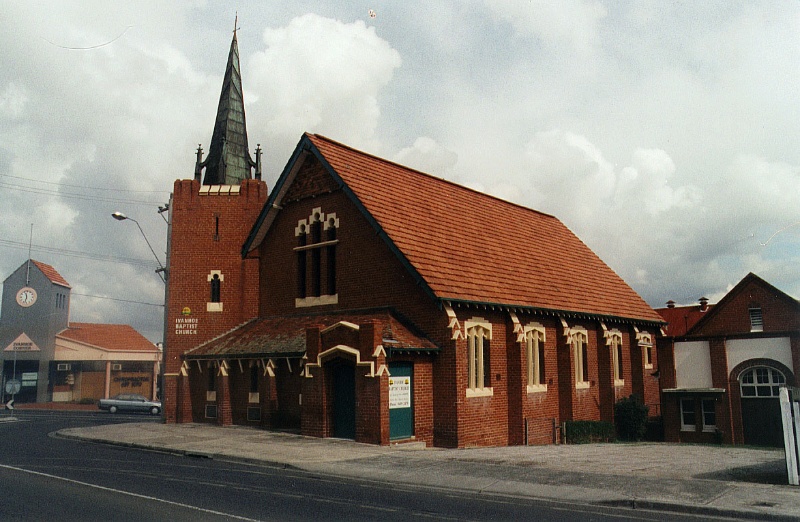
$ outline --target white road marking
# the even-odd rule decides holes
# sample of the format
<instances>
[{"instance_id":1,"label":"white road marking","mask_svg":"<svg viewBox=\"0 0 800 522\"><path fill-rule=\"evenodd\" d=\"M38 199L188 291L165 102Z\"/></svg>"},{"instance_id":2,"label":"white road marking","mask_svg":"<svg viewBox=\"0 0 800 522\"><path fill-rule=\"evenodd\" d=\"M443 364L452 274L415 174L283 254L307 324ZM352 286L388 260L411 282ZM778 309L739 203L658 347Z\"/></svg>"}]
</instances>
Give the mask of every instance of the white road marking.
<instances>
[{"instance_id":1,"label":"white road marking","mask_svg":"<svg viewBox=\"0 0 800 522\"><path fill-rule=\"evenodd\" d=\"M17 471L58 480L79 485L130 496L147 500L150 500L201 512L222 516L244 521L259 522L258 520L231 514L190 505L126 491L66 478L41 472L34 471L12 466L0 464L0 468Z\"/></svg>"}]
</instances>

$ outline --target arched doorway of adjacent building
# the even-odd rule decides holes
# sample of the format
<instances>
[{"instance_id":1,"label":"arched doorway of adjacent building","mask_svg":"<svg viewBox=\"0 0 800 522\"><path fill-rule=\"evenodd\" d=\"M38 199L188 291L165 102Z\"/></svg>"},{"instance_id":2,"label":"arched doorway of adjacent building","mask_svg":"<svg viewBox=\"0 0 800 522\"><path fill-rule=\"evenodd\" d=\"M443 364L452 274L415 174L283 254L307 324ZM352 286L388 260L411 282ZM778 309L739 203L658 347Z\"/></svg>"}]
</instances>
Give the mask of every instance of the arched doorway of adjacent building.
<instances>
[{"instance_id":1,"label":"arched doorway of adjacent building","mask_svg":"<svg viewBox=\"0 0 800 522\"><path fill-rule=\"evenodd\" d=\"M356 411L355 402L355 366L352 361L342 358L335 358L325 364L330 383L328 404L332 423L331 435L336 438L355 439Z\"/></svg>"},{"instance_id":2,"label":"arched doorway of adjacent building","mask_svg":"<svg viewBox=\"0 0 800 522\"><path fill-rule=\"evenodd\" d=\"M778 369L768 366L755 366L742 371L738 379L740 385L742 422L744 443L750 445L782 447L784 443L781 413L779 399L779 387L786 384L786 376Z\"/></svg>"}]
</instances>

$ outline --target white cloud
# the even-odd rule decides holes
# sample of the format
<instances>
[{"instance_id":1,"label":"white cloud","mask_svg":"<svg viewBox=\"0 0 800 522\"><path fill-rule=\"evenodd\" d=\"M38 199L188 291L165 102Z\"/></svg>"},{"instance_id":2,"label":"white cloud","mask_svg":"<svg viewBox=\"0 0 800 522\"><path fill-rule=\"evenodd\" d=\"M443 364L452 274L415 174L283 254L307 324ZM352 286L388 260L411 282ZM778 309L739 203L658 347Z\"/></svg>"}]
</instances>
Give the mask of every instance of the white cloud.
<instances>
[{"instance_id":1,"label":"white cloud","mask_svg":"<svg viewBox=\"0 0 800 522\"><path fill-rule=\"evenodd\" d=\"M394 161L418 170L441 177L445 177L451 171L458 161L458 155L454 152L439 144L431 138L422 136L416 139L412 146L403 149L394 155Z\"/></svg>"},{"instance_id":2,"label":"white cloud","mask_svg":"<svg viewBox=\"0 0 800 522\"><path fill-rule=\"evenodd\" d=\"M546 45L559 48L565 47L581 55L591 54L597 44L598 23L607 15L607 11L601 2L581 0L564 0L557 2L545 0L536 0L528 2L520 2L513 0L487 0L486 5L496 16L511 24L515 31L522 36L531 36L541 39Z\"/></svg>"},{"instance_id":3,"label":"white cloud","mask_svg":"<svg viewBox=\"0 0 800 522\"><path fill-rule=\"evenodd\" d=\"M313 14L307 14L293 19L283 27L265 29L263 39L267 48L254 54L247 64L249 68L247 90L259 93L257 98L248 105L249 116L265 122L270 135L295 142L303 131L322 133L357 147L374 147L374 133L381 113L378 99L380 90L391 80L394 70L401 65L400 55L389 43L377 36L374 27L367 27L361 19L350 24Z\"/></svg>"}]
</instances>

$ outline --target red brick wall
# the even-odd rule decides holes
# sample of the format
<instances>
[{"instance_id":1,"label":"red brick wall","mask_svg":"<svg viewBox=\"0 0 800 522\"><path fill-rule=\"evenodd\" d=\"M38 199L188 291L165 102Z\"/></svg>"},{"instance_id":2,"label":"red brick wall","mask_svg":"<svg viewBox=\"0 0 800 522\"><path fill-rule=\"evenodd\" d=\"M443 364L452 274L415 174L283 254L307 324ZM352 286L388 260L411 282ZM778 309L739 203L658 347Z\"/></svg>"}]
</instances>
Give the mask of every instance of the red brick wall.
<instances>
[{"instance_id":1,"label":"red brick wall","mask_svg":"<svg viewBox=\"0 0 800 522\"><path fill-rule=\"evenodd\" d=\"M797 303L783 295L776 295L774 289L757 280L752 280L734 295L726 296L726 300L712 309L713 316L692 334L704 336L719 336L750 333L751 327L749 309L752 306L761 308L762 312L764 332L785 332L800 329L800 316Z\"/></svg>"},{"instance_id":2,"label":"red brick wall","mask_svg":"<svg viewBox=\"0 0 800 522\"><path fill-rule=\"evenodd\" d=\"M180 368L182 354L201 343L220 334L257 315L258 261L254 259L241 260L240 249L267 198L267 187L263 181L249 180L242 182L239 195L199 195L200 183L193 180L176 180L171 205L171 232L170 239L165 374L176 374ZM207 278L211 270L220 270L224 278L221 284L222 312L206 312L206 305L210 300L210 285ZM177 417L176 390L168 386L164 397L166 422L175 422ZM197 328L177 328L176 320L194 320ZM184 315L183 310L188 307L191 311L191 315Z\"/></svg>"},{"instance_id":3,"label":"red brick wall","mask_svg":"<svg viewBox=\"0 0 800 522\"><path fill-rule=\"evenodd\" d=\"M176 373L181 365L180 355L201 343L257 315L258 260L241 260L241 247L267 197L266 183L248 179L242 182L240 195L199 195L200 183L193 180L177 180L174 185L171 216L169 292L168 299L166 373ZM206 312L206 305L210 300L210 285L207 278L211 270L220 270L224 278L221 287L222 312ZM180 329L176 328L176 320L184 318L197 319L196 329L183 329L197 332L190 334L179 334ZM181 313L186 306L191 310L191 315L185 316ZM219 221L219 234L215 237L217 226L216 217Z\"/></svg>"},{"instance_id":4,"label":"red brick wall","mask_svg":"<svg viewBox=\"0 0 800 522\"><path fill-rule=\"evenodd\" d=\"M544 361L547 392L527 393L527 353L526 344L516 342L516 336L509 324L507 340L509 365L508 369L509 375L509 444L523 444L526 440L526 429L528 444L545 444L553 442L553 425L560 425L559 406L559 382L557 346L558 342L557 323L553 318L524 315L520 314L517 318L523 327L534 321L545 327L545 354Z\"/></svg>"}]
</instances>

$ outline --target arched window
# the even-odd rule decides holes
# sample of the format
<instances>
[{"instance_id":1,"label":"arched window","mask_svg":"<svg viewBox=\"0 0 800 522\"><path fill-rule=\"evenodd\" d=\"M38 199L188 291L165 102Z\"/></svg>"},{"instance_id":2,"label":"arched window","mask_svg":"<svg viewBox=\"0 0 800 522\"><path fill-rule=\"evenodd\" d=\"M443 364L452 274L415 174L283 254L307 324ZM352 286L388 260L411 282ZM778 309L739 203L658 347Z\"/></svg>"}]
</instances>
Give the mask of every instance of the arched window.
<instances>
[{"instance_id":1,"label":"arched window","mask_svg":"<svg viewBox=\"0 0 800 522\"><path fill-rule=\"evenodd\" d=\"M223 304L221 300L221 285L224 280L224 276L220 270L211 270L206 277L209 284L209 300L206 309L209 312L223 312Z\"/></svg>"},{"instance_id":2,"label":"arched window","mask_svg":"<svg viewBox=\"0 0 800 522\"><path fill-rule=\"evenodd\" d=\"M526 358L527 366L527 382L528 392L546 391L545 364L545 343L546 333L544 327L537 323L525 327Z\"/></svg>"},{"instance_id":3,"label":"arched window","mask_svg":"<svg viewBox=\"0 0 800 522\"><path fill-rule=\"evenodd\" d=\"M743 372L739 378L742 397L753 398L770 398L779 396L779 389L781 385L785 385L786 381L785 376L779 371L773 368L765 367L754 367Z\"/></svg>"},{"instance_id":4,"label":"arched window","mask_svg":"<svg viewBox=\"0 0 800 522\"><path fill-rule=\"evenodd\" d=\"M210 282L211 298L211 303L220 303L220 278L219 274L214 274Z\"/></svg>"},{"instance_id":5,"label":"arched window","mask_svg":"<svg viewBox=\"0 0 800 522\"><path fill-rule=\"evenodd\" d=\"M623 359L623 349L622 336L620 330L613 330L609 332L608 345L611 351L614 380L614 386L624 386Z\"/></svg>"},{"instance_id":6,"label":"arched window","mask_svg":"<svg viewBox=\"0 0 800 522\"><path fill-rule=\"evenodd\" d=\"M575 378L576 388L586 388L590 387L589 376L588 345L588 336L586 330L582 328L572 328L571 343L573 351L573 355L575 364Z\"/></svg>"},{"instance_id":7,"label":"arched window","mask_svg":"<svg viewBox=\"0 0 800 522\"><path fill-rule=\"evenodd\" d=\"M309 218L298 221L295 233L298 239L297 245L294 249L297 257L297 295L296 306L310 306L328 304L334 304L339 301L337 296L336 261L336 246L338 242L338 234L339 220L334 213L325 214L321 208L314 208Z\"/></svg>"},{"instance_id":8,"label":"arched window","mask_svg":"<svg viewBox=\"0 0 800 522\"><path fill-rule=\"evenodd\" d=\"M467 346L467 396L484 396L493 394L491 383L491 324L482 319L473 319L465 323Z\"/></svg>"}]
</instances>

